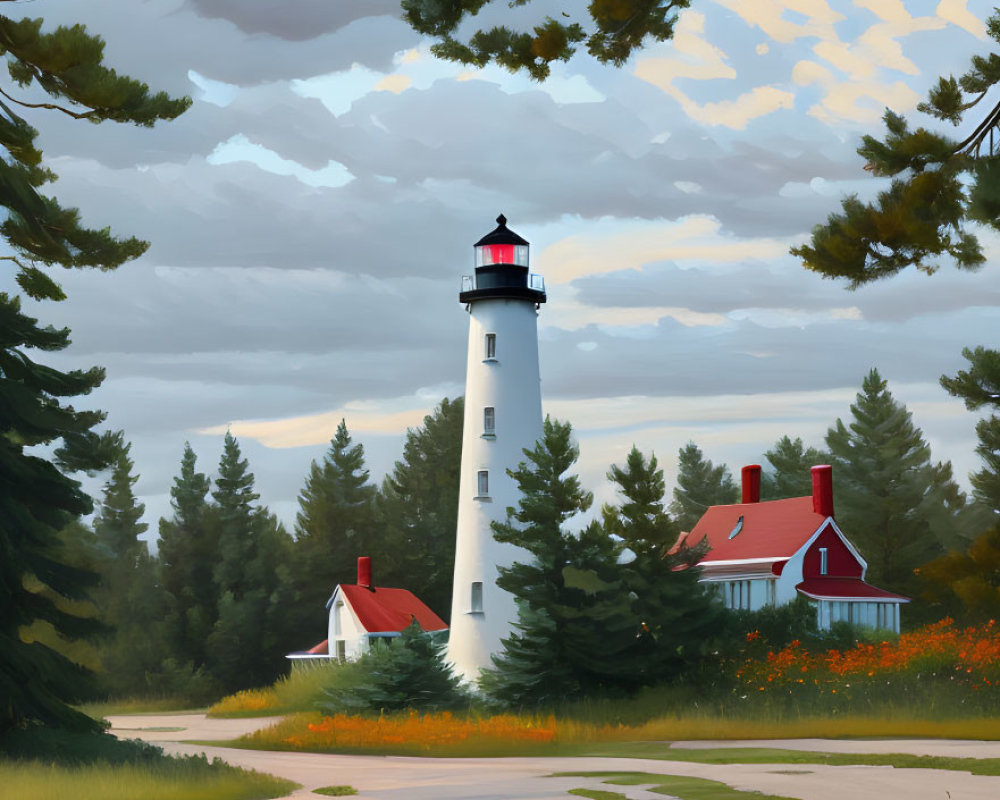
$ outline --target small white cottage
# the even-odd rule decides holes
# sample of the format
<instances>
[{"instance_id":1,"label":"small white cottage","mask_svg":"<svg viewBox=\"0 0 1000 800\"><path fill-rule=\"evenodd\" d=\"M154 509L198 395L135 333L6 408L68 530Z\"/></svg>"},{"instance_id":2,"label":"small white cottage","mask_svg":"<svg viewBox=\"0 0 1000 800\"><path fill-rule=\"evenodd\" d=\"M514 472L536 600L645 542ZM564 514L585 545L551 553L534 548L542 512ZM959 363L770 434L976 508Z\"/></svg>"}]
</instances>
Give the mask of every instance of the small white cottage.
<instances>
[{"instance_id":1,"label":"small white cottage","mask_svg":"<svg viewBox=\"0 0 1000 800\"><path fill-rule=\"evenodd\" d=\"M743 467L742 503L709 507L690 533L682 533L672 552L706 543L709 551L699 562L701 581L716 586L728 608L756 610L768 605L784 605L800 594L814 601L819 629L829 629L833 622L844 621L857 625L900 632L900 607L910 599L865 583L867 563L839 528L833 516L832 468L827 465L812 467L812 496L760 502L760 465Z\"/></svg>"},{"instance_id":2,"label":"small white cottage","mask_svg":"<svg viewBox=\"0 0 1000 800\"><path fill-rule=\"evenodd\" d=\"M373 640L396 638L415 620L424 631L447 630L447 624L409 590L375 586L372 579L372 565L370 557L359 557L357 584L339 584L326 604L329 614L328 639L305 652L291 653L286 657L293 661L335 659L341 662L355 660L368 651Z\"/></svg>"}]
</instances>

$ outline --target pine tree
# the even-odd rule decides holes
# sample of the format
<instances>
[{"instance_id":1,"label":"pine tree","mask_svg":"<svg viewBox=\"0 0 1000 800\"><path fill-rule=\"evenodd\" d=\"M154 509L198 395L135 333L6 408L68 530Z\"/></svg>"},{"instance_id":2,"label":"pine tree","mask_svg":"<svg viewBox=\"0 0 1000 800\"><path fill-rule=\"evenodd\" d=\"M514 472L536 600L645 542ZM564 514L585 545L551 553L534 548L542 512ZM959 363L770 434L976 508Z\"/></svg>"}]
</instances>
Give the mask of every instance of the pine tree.
<instances>
[{"instance_id":1,"label":"pine tree","mask_svg":"<svg viewBox=\"0 0 1000 800\"><path fill-rule=\"evenodd\" d=\"M952 479L950 464L932 464L930 449L905 406L895 400L876 369L866 376L856 401L851 407L852 421L847 426L839 419L826 436L834 471L835 504L838 523L869 563L868 577L874 583L903 592L912 590L914 569L943 553L942 545L964 504L964 496Z\"/></svg>"},{"instance_id":2,"label":"pine tree","mask_svg":"<svg viewBox=\"0 0 1000 800\"><path fill-rule=\"evenodd\" d=\"M120 451L102 493L102 499L94 523L94 532L99 555L98 568L102 581L95 597L101 619L112 628L113 633L101 648L103 667L102 683L106 692L116 696L133 696L147 694L156 688L149 682L157 672L164 657L161 622L164 609L164 598L155 580L154 564L146 543L140 537L149 526L141 520L145 506L137 501L133 487L139 477L133 474L134 463L130 457L131 446L120 437Z\"/></svg>"},{"instance_id":3,"label":"pine tree","mask_svg":"<svg viewBox=\"0 0 1000 800\"><path fill-rule=\"evenodd\" d=\"M884 117L887 132L883 140L866 135L858 152L872 176L894 178L889 189L879 193L875 203L862 203L854 194L842 201L842 213L831 214L826 223L813 228L811 243L791 250L803 260L804 266L829 278L846 278L852 288L892 275L911 266L931 274L943 263L952 263L959 268L975 271L986 261L982 248L972 230L973 222L1000 228L1000 160L993 144L1000 108L996 103L980 115L968 138L959 141L923 128L912 130L905 118L886 109ZM973 56L969 70L957 80L952 76L940 78L918 110L958 127L1000 79L997 53ZM987 20L987 32L994 41L1000 41L1000 13Z\"/></svg>"},{"instance_id":4,"label":"pine tree","mask_svg":"<svg viewBox=\"0 0 1000 800\"><path fill-rule=\"evenodd\" d=\"M217 617L217 600L212 576L218 550L218 527L210 519L207 498L211 482L204 474L196 471L196 456L189 443L185 443L179 475L175 479L170 491L173 516L159 521L159 542L158 563L159 581L166 595L166 634L175 668L193 673L205 666L207 660L205 644Z\"/></svg>"},{"instance_id":5,"label":"pine tree","mask_svg":"<svg viewBox=\"0 0 1000 800\"><path fill-rule=\"evenodd\" d=\"M723 625L724 610L714 593L709 593L699 581L700 573L693 565L701 556L701 551L688 551L677 557L669 557L666 552L680 531L663 510L665 480L654 454L647 460L634 445L627 457L625 468L612 465L607 477L616 485L623 501L617 506L605 505L602 510L606 530L620 537L635 555L634 559L622 567L624 589L632 599L631 610L638 622L639 635L620 674L631 674L637 684L662 682L682 675L705 654Z\"/></svg>"},{"instance_id":6,"label":"pine tree","mask_svg":"<svg viewBox=\"0 0 1000 800\"><path fill-rule=\"evenodd\" d=\"M975 451L983 459L984 467L970 476L974 498L996 514L1000 514L1000 351L979 346L974 349L964 348L963 355L969 362L969 369L960 371L953 377L943 376L940 383L951 395L962 398L969 410L974 411L985 408L995 410L992 414L979 420L975 426L980 441Z\"/></svg>"},{"instance_id":7,"label":"pine tree","mask_svg":"<svg viewBox=\"0 0 1000 800\"><path fill-rule=\"evenodd\" d=\"M425 712L453 708L467 699L461 689L459 680L443 657L442 644L437 633L424 632L414 620L398 637L375 647L363 656L360 666L364 672L364 678L356 685L325 691L328 701L320 704L320 709L331 714L347 711L373 712L415 710Z\"/></svg>"},{"instance_id":8,"label":"pine tree","mask_svg":"<svg viewBox=\"0 0 1000 800\"><path fill-rule=\"evenodd\" d=\"M345 423L342 419L322 463L313 462L305 486L299 496L300 509L297 515L294 550L296 591L295 611L291 623L297 630L304 646L309 646L326 628L326 602L338 584L355 582L357 557L369 555L375 528L374 517L375 488L369 482L369 472L365 466L363 445L353 443Z\"/></svg>"},{"instance_id":9,"label":"pine tree","mask_svg":"<svg viewBox=\"0 0 1000 800\"><path fill-rule=\"evenodd\" d=\"M575 536L563 528L570 518L589 509L593 495L581 489L578 476L566 474L578 458L578 449L572 441L570 425L545 419L542 437L516 470L509 471L521 490L519 507L508 511L507 522L492 524L496 540L522 548L528 557L502 569L496 584L516 597L518 608L517 632L503 640L503 652L493 657L494 669L484 670L479 686L493 698L509 706L554 704L569 698L600 691L618 691L634 687L637 678L629 669L628 651L634 649L640 629L632 609L618 558L622 548L594 522Z\"/></svg>"},{"instance_id":10,"label":"pine tree","mask_svg":"<svg viewBox=\"0 0 1000 800\"><path fill-rule=\"evenodd\" d=\"M377 558L376 568L389 584L410 589L447 622L450 615L461 460L464 401L461 397L454 400L444 399L431 415L425 416L422 427L408 430L402 460L398 461L383 483L378 499L379 517L379 537L373 544L372 556Z\"/></svg>"},{"instance_id":11,"label":"pine tree","mask_svg":"<svg viewBox=\"0 0 1000 800\"><path fill-rule=\"evenodd\" d=\"M681 530L690 531L710 506L734 503L738 501L738 489L726 465L715 466L710 460L705 459L702 452L694 442L689 442L679 453L677 484L669 509Z\"/></svg>"},{"instance_id":12,"label":"pine tree","mask_svg":"<svg viewBox=\"0 0 1000 800\"><path fill-rule=\"evenodd\" d=\"M227 431L213 494L215 502L208 521L217 526L218 551L213 571L213 583L216 594L218 614L206 644L210 672L225 690L232 691L269 682L284 668L280 657L293 647L286 632L287 594L290 539L280 524L267 510L256 505L255 480L235 438Z\"/></svg>"},{"instance_id":13,"label":"pine tree","mask_svg":"<svg viewBox=\"0 0 1000 800\"><path fill-rule=\"evenodd\" d=\"M79 698L83 670L39 641L25 642L18 632L38 621L48 621L60 635L72 638L93 633L97 623L66 612L54 596L68 600L83 598L91 581L86 572L68 565L58 532L93 505L66 471L102 466L100 439L91 429L103 418L98 411L78 411L63 399L87 394L101 382L104 373L98 368L63 372L34 361L26 352L62 351L69 343L69 331L45 326L22 312L19 296L0 291L0 554L0 698L0 733L32 721L94 730L96 723L66 705ZM83 228L78 212L41 193L42 187L56 178L43 164L35 129L13 109L49 110L97 123L108 120L149 126L182 113L191 102L149 93L147 86L102 66L104 42L78 25L43 33L41 19L16 20L0 15L0 41L11 79L19 89L34 89L47 94L52 102L30 104L14 96L16 89L3 92L7 102L0 102L0 179L4 187L0 201L5 210L0 229L11 253L3 257L15 270L14 278L22 294L35 300L60 300L66 296L47 270L55 266L112 269L141 254L148 245L134 238L116 239L108 229ZM63 444L50 459L36 454L38 446L57 445Z\"/></svg>"},{"instance_id":14,"label":"pine tree","mask_svg":"<svg viewBox=\"0 0 1000 800\"><path fill-rule=\"evenodd\" d=\"M569 61L581 43L585 43L587 52L602 64L624 65L633 52L640 49L649 41L665 41L672 38L678 12L689 6L691 0L593 0L583 14L569 6L560 6L561 18L547 17L529 32L516 30L506 25L476 31L465 43L454 36L463 21L477 14L490 0L402 0L404 18L417 32L439 38L430 50L439 58L481 68L492 62L513 72L524 70L535 80L544 80L549 74L552 61ZM509 4L511 8L530 4L531 0L519 0Z\"/></svg>"},{"instance_id":15,"label":"pine tree","mask_svg":"<svg viewBox=\"0 0 1000 800\"><path fill-rule=\"evenodd\" d=\"M806 496L812 493L811 476L811 466L827 463L828 455L812 447L805 448L801 438L791 439L787 435L779 439L772 448L765 453L765 457L772 469L763 471L762 477L761 500L772 500Z\"/></svg>"},{"instance_id":16,"label":"pine tree","mask_svg":"<svg viewBox=\"0 0 1000 800\"><path fill-rule=\"evenodd\" d=\"M612 465L607 474L607 478L618 486L624 502L617 506L606 504L601 508L605 531L621 538L633 552L661 553L674 543L680 531L664 509L665 479L654 453L647 459L634 444L627 457L625 466Z\"/></svg>"}]
</instances>

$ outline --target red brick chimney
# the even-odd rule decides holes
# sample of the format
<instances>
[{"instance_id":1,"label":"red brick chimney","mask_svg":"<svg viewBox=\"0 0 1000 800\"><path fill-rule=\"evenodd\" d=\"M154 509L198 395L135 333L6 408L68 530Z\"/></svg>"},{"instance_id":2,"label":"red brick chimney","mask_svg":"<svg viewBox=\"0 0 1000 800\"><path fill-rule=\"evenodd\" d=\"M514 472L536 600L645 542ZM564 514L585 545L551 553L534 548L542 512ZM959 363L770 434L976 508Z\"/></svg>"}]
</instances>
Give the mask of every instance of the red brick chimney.
<instances>
[{"instance_id":1,"label":"red brick chimney","mask_svg":"<svg viewBox=\"0 0 1000 800\"><path fill-rule=\"evenodd\" d=\"M357 565L357 585L370 589L374 588L372 581L372 566L370 557L359 557Z\"/></svg>"},{"instance_id":2,"label":"red brick chimney","mask_svg":"<svg viewBox=\"0 0 1000 800\"><path fill-rule=\"evenodd\" d=\"M761 479L761 465L747 465L742 468L742 503L760 503Z\"/></svg>"},{"instance_id":3,"label":"red brick chimney","mask_svg":"<svg viewBox=\"0 0 1000 800\"><path fill-rule=\"evenodd\" d=\"M830 517L834 516L833 496L832 467L828 465L819 465L811 467L813 507L815 512L825 517Z\"/></svg>"}]
</instances>

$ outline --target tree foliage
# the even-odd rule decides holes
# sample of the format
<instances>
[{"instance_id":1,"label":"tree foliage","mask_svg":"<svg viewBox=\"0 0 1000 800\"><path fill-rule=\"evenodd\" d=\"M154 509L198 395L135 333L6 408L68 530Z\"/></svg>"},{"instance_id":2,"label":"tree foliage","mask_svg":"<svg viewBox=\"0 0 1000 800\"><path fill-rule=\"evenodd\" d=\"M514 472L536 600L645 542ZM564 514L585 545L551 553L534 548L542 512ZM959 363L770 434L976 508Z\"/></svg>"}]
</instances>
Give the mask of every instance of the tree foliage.
<instances>
[{"instance_id":1,"label":"tree foliage","mask_svg":"<svg viewBox=\"0 0 1000 800\"><path fill-rule=\"evenodd\" d=\"M374 510L375 487L370 483L363 445L353 443L345 421L341 420L323 462L313 462L304 487L300 493L293 552L296 595L293 623L301 632L303 646L311 646L310 636L314 638L326 628L325 603L338 583L353 583L356 576L357 557L367 555L374 542L375 527Z\"/></svg>"},{"instance_id":2,"label":"tree foliage","mask_svg":"<svg viewBox=\"0 0 1000 800\"><path fill-rule=\"evenodd\" d=\"M872 369L863 381L862 389L851 409L852 421L845 425L840 418L828 432L826 440L834 467L835 503L838 523L869 563L868 577L875 583L902 592L913 590L913 570L941 554L966 500L953 480L950 463L932 463L930 449L905 406L894 399L877 370Z\"/></svg>"},{"instance_id":3,"label":"tree foliage","mask_svg":"<svg viewBox=\"0 0 1000 800\"><path fill-rule=\"evenodd\" d=\"M38 621L48 622L59 635L71 638L91 633L97 624L64 611L57 598L83 599L91 582L85 570L69 566L58 535L74 518L90 512L92 503L66 471L101 467L107 455L107 443L92 428L104 418L100 412L76 410L66 399L85 395L101 383L103 371L97 368L64 372L36 362L28 353L60 351L69 344L69 330L43 326L22 312L19 296L0 292L0 610L0 697L0 731L34 722L90 728L96 724L66 705L79 697L81 668L39 641L23 641L19 631ZM180 115L191 101L174 100L102 65L104 41L77 25L43 33L41 19L14 19L0 14L0 49L14 85L0 88L0 203L5 209L0 230L12 253L0 258L9 263L21 293L35 300L61 300L66 296L47 269L53 266L114 268L141 254L148 246L135 238L115 238L108 229L83 228L77 209L65 208L41 190L56 177L43 163L35 129L14 109L51 110L98 123L109 120L146 126ZM51 102L27 102L17 95L30 86L49 97ZM50 459L27 450L39 445L57 447Z\"/></svg>"},{"instance_id":4,"label":"tree foliage","mask_svg":"<svg viewBox=\"0 0 1000 800\"><path fill-rule=\"evenodd\" d=\"M439 39L430 50L439 58L477 67L495 63L514 73L523 70L539 82L549 76L553 61L568 61L582 44L599 63L621 67L634 52L650 41L667 41L673 36L677 13L690 5L690 0L591 0L583 14L570 7L561 8L558 17L548 16L519 25L517 9L531 6L533 0L510 0L506 14L515 17L511 22L513 26L499 25L476 31L464 41L460 36L463 23L477 15L494 0L401 0L404 18L417 32Z\"/></svg>"},{"instance_id":5,"label":"tree foliage","mask_svg":"<svg viewBox=\"0 0 1000 800\"><path fill-rule=\"evenodd\" d=\"M705 458L700 448L693 442L689 442L679 453L677 484L673 492L674 498L669 508L680 529L690 531L709 506L734 503L738 501L738 488L725 464L716 466L709 460Z\"/></svg>"},{"instance_id":6,"label":"tree foliage","mask_svg":"<svg viewBox=\"0 0 1000 800\"><path fill-rule=\"evenodd\" d=\"M851 195L842 202L842 211L813 229L811 243L791 249L807 268L829 278L846 278L851 288L892 275L910 266L931 274L944 262L962 269L976 270L986 261L980 243L971 230L973 222L1000 228L1000 156L993 144L1000 117L1000 103L983 114L978 105L1000 79L1000 57L995 53L973 56L969 70L959 78L942 76L917 110L957 127L971 114L978 114L979 124L962 142L920 126L913 130L905 118L887 109L884 115L886 133L883 139L865 136L858 151L872 175L893 178L888 189L879 193L874 203L865 203ZM989 37L1000 42L1000 14L995 14L987 22Z\"/></svg>"},{"instance_id":7,"label":"tree foliage","mask_svg":"<svg viewBox=\"0 0 1000 800\"><path fill-rule=\"evenodd\" d=\"M618 487L624 501L617 505L606 504L601 508L605 531L620 538L634 552L653 552L661 554L674 543L679 533L679 529L664 509L665 480L663 471L659 466L654 453L647 459L634 444L627 456L625 466L611 465L606 477Z\"/></svg>"},{"instance_id":8,"label":"tree foliage","mask_svg":"<svg viewBox=\"0 0 1000 800\"><path fill-rule=\"evenodd\" d=\"M970 476L974 498L996 513L1000 515L1000 415L1000 351L979 346L973 349L965 348L962 355L969 361L969 369L960 371L953 377L943 376L940 383L953 396L961 397L969 410L991 409L995 412L979 420L975 426L979 441L976 452L983 459L984 467Z\"/></svg>"},{"instance_id":9,"label":"tree foliage","mask_svg":"<svg viewBox=\"0 0 1000 800\"><path fill-rule=\"evenodd\" d=\"M980 622L990 619L996 619L1000 613L1000 527L993 527L976 538L964 552L953 550L943 556L920 567L918 573L920 580L922 599L934 609L937 617L948 615L967 622Z\"/></svg>"},{"instance_id":10,"label":"tree foliage","mask_svg":"<svg viewBox=\"0 0 1000 800\"><path fill-rule=\"evenodd\" d=\"M698 585L696 571L673 572L674 562L662 558L663 519L662 510L663 477L653 461L634 451L625 467L612 472L621 476L624 503L605 510L623 537L617 540L594 521L575 534L565 528L568 521L591 506L592 495L581 488L578 477L569 473L578 456L569 425L546 418L541 439L511 475L517 482L522 496L517 509L509 509L506 523L493 523L494 538L525 550L525 558L500 571L498 585L515 596L519 610L514 632L503 641L503 652L493 657L494 667L483 672L479 685L494 700L506 706L551 706L572 698L597 694L621 694L677 674L679 664L688 663L708 640L719 610ZM637 552L630 562L622 558L624 540Z\"/></svg>"},{"instance_id":11,"label":"tree foliage","mask_svg":"<svg viewBox=\"0 0 1000 800\"><path fill-rule=\"evenodd\" d=\"M805 447L801 438L792 439L786 435L779 439L772 448L765 453L765 457L771 468L762 472L761 500L772 500L805 496L812 493L811 474L811 467L825 463L829 456L813 447Z\"/></svg>"},{"instance_id":12,"label":"tree foliage","mask_svg":"<svg viewBox=\"0 0 1000 800\"><path fill-rule=\"evenodd\" d=\"M422 427L408 430L402 458L383 482L378 500L379 536L371 554L376 558L375 568L390 584L411 590L447 622L450 616L461 459L464 400L460 397L453 400L443 399L432 414L425 416Z\"/></svg>"},{"instance_id":13,"label":"tree foliage","mask_svg":"<svg viewBox=\"0 0 1000 800\"><path fill-rule=\"evenodd\" d=\"M376 645L362 657L360 667L363 674L361 680L346 687L326 690L327 701L319 703L321 709L329 713L397 711L412 709L420 711L434 711L453 708L467 700L451 667L443 658L441 637L431 632L424 632L415 620L398 637Z\"/></svg>"}]
</instances>

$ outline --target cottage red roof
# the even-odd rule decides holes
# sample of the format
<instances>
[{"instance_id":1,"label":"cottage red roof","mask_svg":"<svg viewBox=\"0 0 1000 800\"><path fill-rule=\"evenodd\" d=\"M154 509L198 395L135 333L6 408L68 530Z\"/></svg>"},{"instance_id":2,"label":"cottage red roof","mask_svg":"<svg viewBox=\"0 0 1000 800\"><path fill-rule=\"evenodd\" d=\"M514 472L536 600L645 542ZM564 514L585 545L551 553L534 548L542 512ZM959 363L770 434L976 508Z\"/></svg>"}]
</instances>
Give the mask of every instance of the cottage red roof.
<instances>
[{"instance_id":1,"label":"cottage red roof","mask_svg":"<svg viewBox=\"0 0 1000 800\"><path fill-rule=\"evenodd\" d=\"M883 600L897 602L909 602L908 598L870 585L859 579L829 577L807 579L795 587L797 591L813 599L826 600Z\"/></svg>"},{"instance_id":2,"label":"cottage red roof","mask_svg":"<svg viewBox=\"0 0 1000 800\"><path fill-rule=\"evenodd\" d=\"M444 630L449 626L409 590L382 587L370 588L366 586L341 584L339 588L350 604L361 623L368 632L395 632L405 630L414 618L424 631Z\"/></svg>"},{"instance_id":3,"label":"cottage red roof","mask_svg":"<svg viewBox=\"0 0 1000 800\"><path fill-rule=\"evenodd\" d=\"M329 655L328 640L323 640L323 641L306 651L306 654L315 655Z\"/></svg>"},{"instance_id":4,"label":"cottage red roof","mask_svg":"<svg viewBox=\"0 0 1000 800\"><path fill-rule=\"evenodd\" d=\"M753 503L713 506L708 509L686 538L685 546L692 547L707 539L710 550L703 561L785 560L795 554L821 526L826 517L814 511L812 496Z\"/></svg>"}]
</instances>

